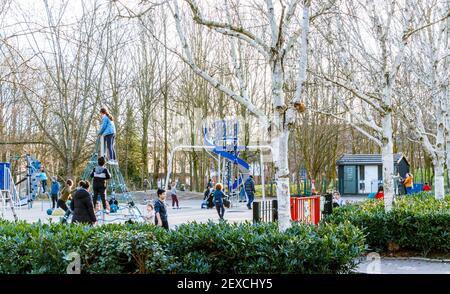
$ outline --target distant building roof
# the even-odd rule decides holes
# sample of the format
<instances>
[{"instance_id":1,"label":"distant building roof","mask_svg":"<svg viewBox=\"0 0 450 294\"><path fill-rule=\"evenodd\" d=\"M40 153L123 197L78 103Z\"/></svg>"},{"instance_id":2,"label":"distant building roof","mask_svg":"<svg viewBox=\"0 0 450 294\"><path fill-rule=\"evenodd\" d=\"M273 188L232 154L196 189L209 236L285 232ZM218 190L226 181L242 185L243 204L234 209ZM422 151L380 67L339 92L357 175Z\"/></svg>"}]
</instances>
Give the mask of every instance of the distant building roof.
<instances>
[{"instance_id":1,"label":"distant building roof","mask_svg":"<svg viewBox=\"0 0 450 294\"><path fill-rule=\"evenodd\" d=\"M382 159L381 154L345 154L341 156L341 158L337 161L337 165L381 165L382 163ZM404 157L402 153L398 153L394 154L394 163L399 163ZM406 161L408 165L410 164Z\"/></svg>"}]
</instances>

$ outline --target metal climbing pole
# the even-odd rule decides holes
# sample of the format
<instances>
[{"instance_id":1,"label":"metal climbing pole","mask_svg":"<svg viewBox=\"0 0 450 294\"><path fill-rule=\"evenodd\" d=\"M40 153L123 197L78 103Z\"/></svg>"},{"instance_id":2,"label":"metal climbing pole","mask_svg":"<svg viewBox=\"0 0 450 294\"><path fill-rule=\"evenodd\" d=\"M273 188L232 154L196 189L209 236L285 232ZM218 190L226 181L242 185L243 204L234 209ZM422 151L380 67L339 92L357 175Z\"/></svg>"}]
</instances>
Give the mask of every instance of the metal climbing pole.
<instances>
[{"instance_id":1,"label":"metal climbing pole","mask_svg":"<svg viewBox=\"0 0 450 294\"><path fill-rule=\"evenodd\" d=\"M10 163L0 163L0 197L2 204L2 211L1 216L3 217L6 210L7 203L9 204L15 221L19 220L15 211L15 205L18 198L16 194L14 183L10 170Z\"/></svg>"},{"instance_id":2,"label":"metal climbing pole","mask_svg":"<svg viewBox=\"0 0 450 294\"><path fill-rule=\"evenodd\" d=\"M120 220L130 220L142 222L144 219L139 209L135 204L132 196L128 189L124 178L117 162L114 163L108 162L106 164L112 178L107 181L107 193L109 202L113 203L116 201L119 203L117 212L112 212L110 218L105 218L104 214L99 217L105 222L112 222ZM87 165L82 174L81 179L90 181L91 185L93 180L90 176L92 172L98 164L99 153L105 155L104 141L100 137L97 141L95 151L89 160ZM100 213L104 213L102 210Z\"/></svg>"}]
</instances>

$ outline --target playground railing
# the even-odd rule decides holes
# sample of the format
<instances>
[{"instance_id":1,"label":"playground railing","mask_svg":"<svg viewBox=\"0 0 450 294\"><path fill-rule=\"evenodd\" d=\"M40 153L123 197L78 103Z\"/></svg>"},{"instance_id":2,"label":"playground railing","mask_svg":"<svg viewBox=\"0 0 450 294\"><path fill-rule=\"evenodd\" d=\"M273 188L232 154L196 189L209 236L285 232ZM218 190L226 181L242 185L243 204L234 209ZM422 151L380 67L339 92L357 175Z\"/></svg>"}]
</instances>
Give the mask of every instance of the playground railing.
<instances>
[{"instance_id":1,"label":"playground railing","mask_svg":"<svg viewBox=\"0 0 450 294\"><path fill-rule=\"evenodd\" d=\"M278 220L278 204L277 200L268 200L264 201L258 201L253 202L253 221L254 223L265 222L273 222Z\"/></svg>"},{"instance_id":2,"label":"playground railing","mask_svg":"<svg viewBox=\"0 0 450 294\"><path fill-rule=\"evenodd\" d=\"M290 197L291 216L292 220L316 225L320 222L321 212L320 200L321 196L317 195L318 196L304 197Z\"/></svg>"}]
</instances>

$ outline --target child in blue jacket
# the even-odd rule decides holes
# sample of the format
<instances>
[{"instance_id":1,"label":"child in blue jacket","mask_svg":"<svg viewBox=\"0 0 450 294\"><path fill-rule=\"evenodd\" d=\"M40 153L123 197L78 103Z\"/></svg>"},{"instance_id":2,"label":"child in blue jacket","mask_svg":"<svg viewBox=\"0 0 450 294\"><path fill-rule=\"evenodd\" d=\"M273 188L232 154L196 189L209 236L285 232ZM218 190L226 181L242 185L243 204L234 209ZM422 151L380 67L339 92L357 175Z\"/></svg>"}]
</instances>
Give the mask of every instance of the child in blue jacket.
<instances>
[{"instance_id":1,"label":"child in blue jacket","mask_svg":"<svg viewBox=\"0 0 450 294\"><path fill-rule=\"evenodd\" d=\"M57 204L58 197L60 189L60 185L56 177L52 177L51 191L52 209L55 209Z\"/></svg>"},{"instance_id":2,"label":"child in blue jacket","mask_svg":"<svg viewBox=\"0 0 450 294\"><path fill-rule=\"evenodd\" d=\"M104 136L104 143L106 146L108 150L108 155L109 159L108 163L113 164L117 164L115 149L115 138L116 130L113 116L108 112L106 108L101 108L100 112L102 115L102 125L98 135L100 136Z\"/></svg>"}]
</instances>

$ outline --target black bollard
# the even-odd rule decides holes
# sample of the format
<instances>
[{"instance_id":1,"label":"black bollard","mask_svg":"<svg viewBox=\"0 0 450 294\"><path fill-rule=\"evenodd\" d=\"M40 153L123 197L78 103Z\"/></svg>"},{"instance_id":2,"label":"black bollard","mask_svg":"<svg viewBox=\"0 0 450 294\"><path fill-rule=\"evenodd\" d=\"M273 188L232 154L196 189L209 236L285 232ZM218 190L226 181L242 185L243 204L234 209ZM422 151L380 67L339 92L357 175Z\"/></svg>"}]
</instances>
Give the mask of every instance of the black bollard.
<instances>
[{"instance_id":1,"label":"black bollard","mask_svg":"<svg viewBox=\"0 0 450 294\"><path fill-rule=\"evenodd\" d=\"M260 208L259 210L260 203L258 202L253 202L253 223L259 223L260 221Z\"/></svg>"}]
</instances>

